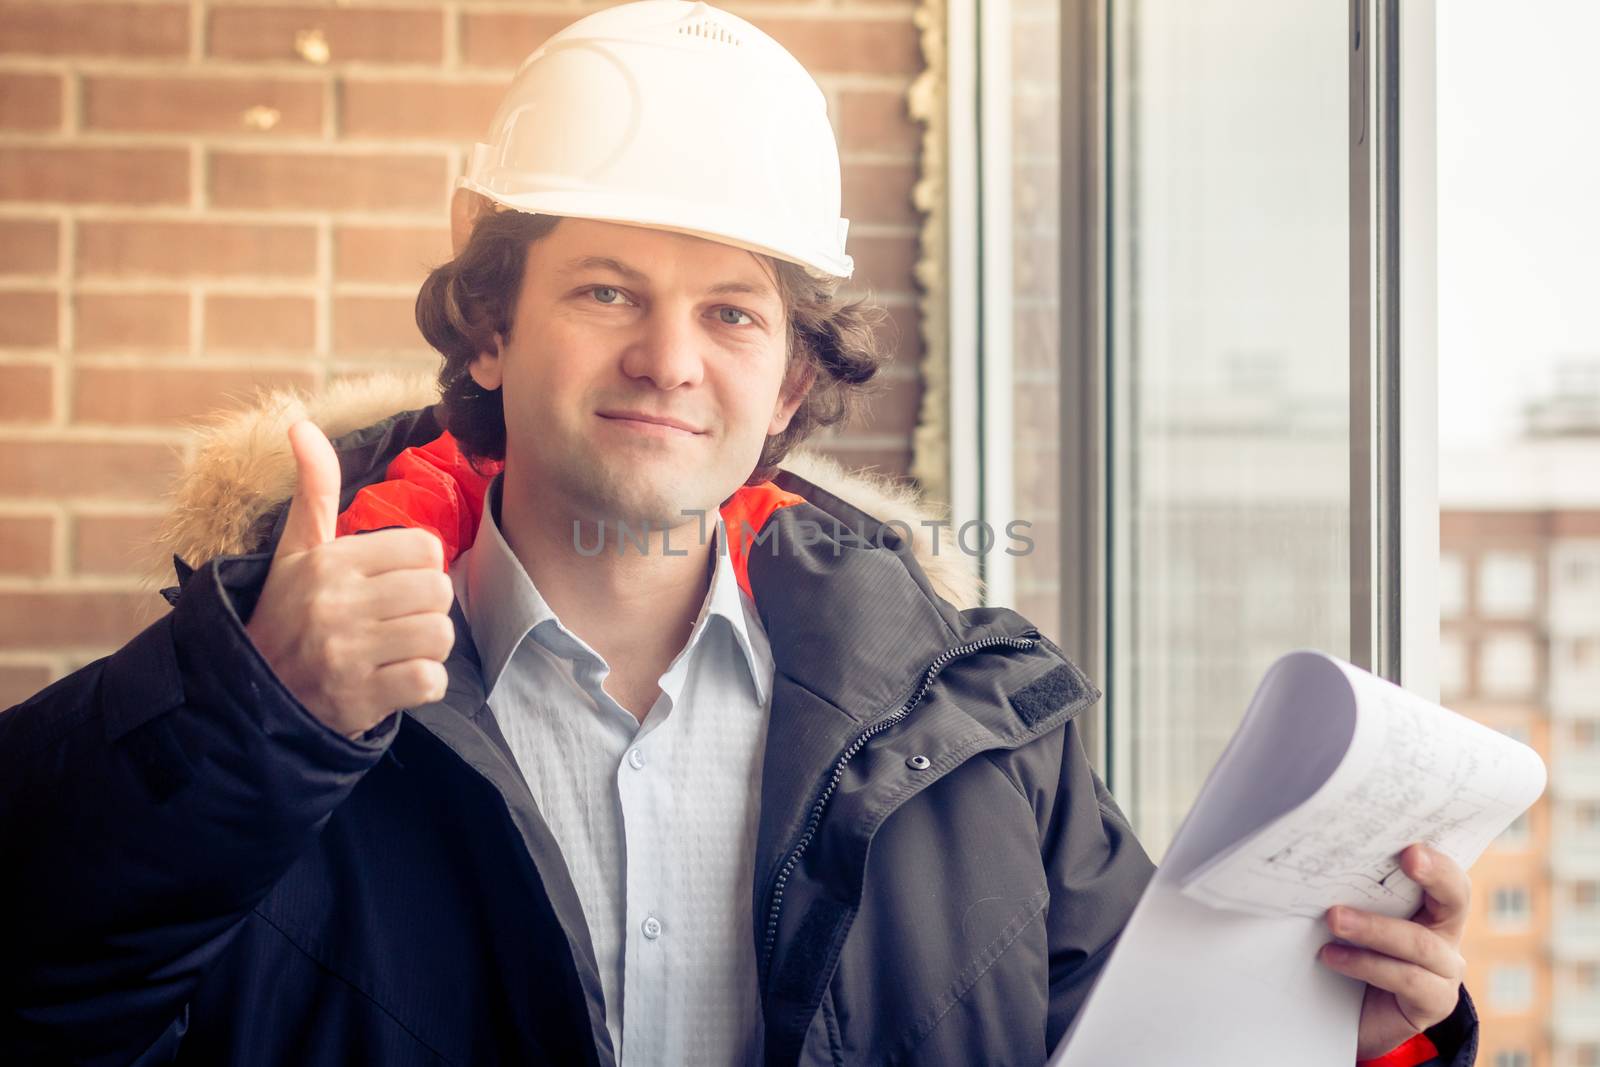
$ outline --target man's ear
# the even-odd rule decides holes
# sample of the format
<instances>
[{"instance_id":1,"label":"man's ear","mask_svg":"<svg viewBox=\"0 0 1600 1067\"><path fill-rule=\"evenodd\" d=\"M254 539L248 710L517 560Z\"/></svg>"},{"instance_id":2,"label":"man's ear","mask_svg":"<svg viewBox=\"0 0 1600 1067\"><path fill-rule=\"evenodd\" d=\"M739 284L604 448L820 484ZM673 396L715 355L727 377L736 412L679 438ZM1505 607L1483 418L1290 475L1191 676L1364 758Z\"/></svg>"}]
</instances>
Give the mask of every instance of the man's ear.
<instances>
[{"instance_id":1,"label":"man's ear","mask_svg":"<svg viewBox=\"0 0 1600 1067\"><path fill-rule=\"evenodd\" d=\"M768 437L783 432L788 426L794 414L805 399L815 382L817 369L813 363L806 361L798 372L791 373L786 387L781 393L767 432Z\"/></svg>"},{"instance_id":2,"label":"man's ear","mask_svg":"<svg viewBox=\"0 0 1600 1067\"><path fill-rule=\"evenodd\" d=\"M491 391L501 388L503 381L503 364L502 360L504 344L502 335L497 332L494 336L495 352L484 351L478 354L469 365L468 372L482 390Z\"/></svg>"}]
</instances>

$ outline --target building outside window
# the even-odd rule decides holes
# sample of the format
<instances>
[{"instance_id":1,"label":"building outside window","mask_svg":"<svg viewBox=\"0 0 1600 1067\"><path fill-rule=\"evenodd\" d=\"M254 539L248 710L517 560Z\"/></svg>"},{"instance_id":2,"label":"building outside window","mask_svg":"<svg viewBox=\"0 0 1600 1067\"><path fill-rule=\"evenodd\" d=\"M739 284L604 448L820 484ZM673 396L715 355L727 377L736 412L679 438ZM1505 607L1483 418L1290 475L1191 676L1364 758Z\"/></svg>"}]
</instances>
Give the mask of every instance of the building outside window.
<instances>
[{"instance_id":1,"label":"building outside window","mask_svg":"<svg viewBox=\"0 0 1600 1067\"><path fill-rule=\"evenodd\" d=\"M1531 909L1527 888L1520 886L1496 888L1493 893L1490 911L1490 921L1494 926L1503 930L1526 928L1531 918Z\"/></svg>"},{"instance_id":2,"label":"building outside window","mask_svg":"<svg viewBox=\"0 0 1600 1067\"><path fill-rule=\"evenodd\" d=\"M1533 615L1537 604L1537 562L1529 553L1514 551L1489 551L1481 557L1478 572L1477 596L1479 613L1489 617L1527 618ZM1445 607L1441 601L1441 614Z\"/></svg>"},{"instance_id":3,"label":"building outside window","mask_svg":"<svg viewBox=\"0 0 1600 1067\"><path fill-rule=\"evenodd\" d=\"M1493 697L1532 698L1535 694L1537 679L1537 648L1532 637L1523 633L1492 633L1482 639L1479 645L1478 685L1481 692Z\"/></svg>"},{"instance_id":4,"label":"building outside window","mask_svg":"<svg viewBox=\"0 0 1600 1067\"><path fill-rule=\"evenodd\" d=\"M1495 966L1489 970L1489 1000L1496 1011L1508 1014L1519 1014L1529 1010L1533 1002L1533 969L1525 964Z\"/></svg>"},{"instance_id":5,"label":"building outside window","mask_svg":"<svg viewBox=\"0 0 1600 1067\"><path fill-rule=\"evenodd\" d=\"M1458 552L1441 551L1438 580L1440 616L1444 619L1455 619L1467 611L1468 570L1466 561Z\"/></svg>"}]
</instances>

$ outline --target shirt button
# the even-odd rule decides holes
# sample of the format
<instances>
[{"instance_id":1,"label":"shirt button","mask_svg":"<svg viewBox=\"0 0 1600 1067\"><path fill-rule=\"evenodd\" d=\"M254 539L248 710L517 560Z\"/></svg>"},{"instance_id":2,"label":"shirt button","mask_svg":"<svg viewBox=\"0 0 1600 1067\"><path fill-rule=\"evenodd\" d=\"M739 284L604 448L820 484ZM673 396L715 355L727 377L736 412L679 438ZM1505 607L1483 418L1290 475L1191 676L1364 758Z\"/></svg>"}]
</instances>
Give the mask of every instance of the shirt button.
<instances>
[{"instance_id":1,"label":"shirt button","mask_svg":"<svg viewBox=\"0 0 1600 1067\"><path fill-rule=\"evenodd\" d=\"M662 931L662 924L653 914L646 917L642 924L642 931L645 938L652 941L658 938Z\"/></svg>"},{"instance_id":2,"label":"shirt button","mask_svg":"<svg viewBox=\"0 0 1600 1067\"><path fill-rule=\"evenodd\" d=\"M627 759L630 766L635 769L641 769L645 764L645 758L644 754L640 748L635 747L629 751Z\"/></svg>"}]
</instances>

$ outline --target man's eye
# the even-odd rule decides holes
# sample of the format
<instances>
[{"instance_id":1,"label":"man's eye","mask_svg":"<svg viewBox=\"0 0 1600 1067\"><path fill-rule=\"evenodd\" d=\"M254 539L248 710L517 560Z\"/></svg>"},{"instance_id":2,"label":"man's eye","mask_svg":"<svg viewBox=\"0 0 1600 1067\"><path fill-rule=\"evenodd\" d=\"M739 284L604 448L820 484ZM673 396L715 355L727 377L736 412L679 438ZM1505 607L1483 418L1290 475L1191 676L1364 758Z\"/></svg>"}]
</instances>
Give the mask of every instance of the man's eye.
<instances>
[{"instance_id":1,"label":"man's eye","mask_svg":"<svg viewBox=\"0 0 1600 1067\"><path fill-rule=\"evenodd\" d=\"M613 287L600 286L591 289L590 291L597 301L603 304L610 305L620 302L623 298L620 290Z\"/></svg>"},{"instance_id":2,"label":"man's eye","mask_svg":"<svg viewBox=\"0 0 1600 1067\"><path fill-rule=\"evenodd\" d=\"M737 308L729 307L724 307L719 309L719 313L723 322L729 325L744 325L738 320L737 316L743 316L745 320L754 321L747 313ZM730 315L736 318L729 318Z\"/></svg>"}]
</instances>

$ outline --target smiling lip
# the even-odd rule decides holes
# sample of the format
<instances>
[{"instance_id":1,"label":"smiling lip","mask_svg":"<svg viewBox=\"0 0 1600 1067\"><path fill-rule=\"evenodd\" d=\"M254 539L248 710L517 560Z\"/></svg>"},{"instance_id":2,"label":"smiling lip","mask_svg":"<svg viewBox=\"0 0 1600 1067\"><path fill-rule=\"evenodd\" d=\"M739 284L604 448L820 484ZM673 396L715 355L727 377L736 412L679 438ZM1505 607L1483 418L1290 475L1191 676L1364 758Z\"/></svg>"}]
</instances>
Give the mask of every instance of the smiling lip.
<instances>
[{"instance_id":1,"label":"smiling lip","mask_svg":"<svg viewBox=\"0 0 1600 1067\"><path fill-rule=\"evenodd\" d=\"M642 412L626 411L603 411L596 414L606 419L647 423L692 434L700 434L704 431L678 420L667 417L650 415Z\"/></svg>"}]
</instances>

